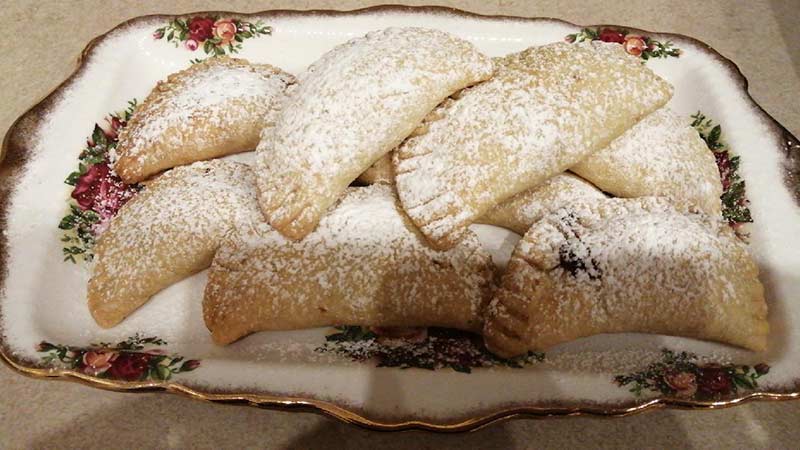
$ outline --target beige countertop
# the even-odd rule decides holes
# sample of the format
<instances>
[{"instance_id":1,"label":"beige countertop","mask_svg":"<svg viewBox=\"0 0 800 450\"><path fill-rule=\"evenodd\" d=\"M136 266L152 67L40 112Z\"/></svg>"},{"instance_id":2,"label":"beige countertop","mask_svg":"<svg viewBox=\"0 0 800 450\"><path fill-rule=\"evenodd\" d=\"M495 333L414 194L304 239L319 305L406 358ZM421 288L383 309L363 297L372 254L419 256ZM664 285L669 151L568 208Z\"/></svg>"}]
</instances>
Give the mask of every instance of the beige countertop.
<instances>
[{"instance_id":1,"label":"beige countertop","mask_svg":"<svg viewBox=\"0 0 800 450\"><path fill-rule=\"evenodd\" d=\"M621 419L571 418L547 420L517 420L496 424L470 434L446 435L418 432L395 434L370 432L314 414L277 412L244 407L215 405L164 394L123 394L102 391L66 382L42 381L25 378L2 366L0 370L0 448L165 448L182 447L367 448L468 448L587 447L752 448L796 448L800 439L800 402L761 402L718 411L658 411ZM554 0L521 1L507 0L405 1L409 4L439 4L486 14L556 17L582 24L613 23L651 30L680 33L699 38L736 62L749 80L752 96L774 117L796 135L800 135L800 108L796 107L800 90L800 38L795 34L800 23L800 2L793 0L654 2L650 1ZM345 0L291 1L147 1L131 2L91 0L38 2L1 0L0 28L4 36L2 47L6 65L0 83L3 107L0 111L0 130L7 130L13 120L70 74L77 57L88 40L129 18L144 14L220 10L247 12L283 8L302 9L319 8L352 9L382 2Z\"/></svg>"}]
</instances>

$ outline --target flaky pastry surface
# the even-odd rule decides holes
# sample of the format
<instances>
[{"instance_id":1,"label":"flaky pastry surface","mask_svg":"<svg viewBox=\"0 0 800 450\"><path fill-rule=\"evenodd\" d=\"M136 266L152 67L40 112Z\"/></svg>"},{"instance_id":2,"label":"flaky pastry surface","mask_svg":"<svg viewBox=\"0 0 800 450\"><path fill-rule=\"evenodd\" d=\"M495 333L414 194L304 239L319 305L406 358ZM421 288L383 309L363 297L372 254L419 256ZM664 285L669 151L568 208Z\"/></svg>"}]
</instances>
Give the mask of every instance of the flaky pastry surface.
<instances>
[{"instance_id":1,"label":"flaky pastry surface","mask_svg":"<svg viewBox=\"0 0 800 450\"><path fill-rule=\"evenodd\" d=\"M491 60L478 52L472 44L441 31L421 28L388 28L354 39L327 52L298 77L299 83L290 93L282 112L274 125L265 128L257 149L256 164L260 208L270 224L288 238L301 239L316 227L321 217L353 180L408 136L434 107L453 92L490 77L494 69Z\"/></svg>"},{"instance_id":2,"label":"flaky pastry surface","mask_svg":"<svg viewBox=\"0 0 800 450\"><path fill-rule=\"evenodd\" d=\"M289 240L265 224L242 228L229 234L216 256L210 270L203 305L204 320L216 343L227 344L256 331L297 329L337 325L353 325L393 327L437 326L479 331L482 326L482 312L493 288L493 266L490 257L472 232L451 251L439 252L426 246L421 235L401 212L390 186L378 184L369 187L351 188L340 203L322 219L318 228L300 241Z\"/></svg>"},{"instance_id":3,"label":"flaky pastry surface","mask_svg":"<svg viewBox=\"0 0 800 450\"><path fill-rule=\"evenodd\" d=\"M712 215L720 215L722 188L719 171L714 155L687 120L665 107L648 116L616 139L607 147L588 157L570 169L605 191L619 197L633 198L647 196L662 196L671 198L678 206L695 206Z\"/></svg>"},{"instance_id":4,"label":"flaky pastry surface","mask_svg":"<svg viewBox=\"0 0 800 450\"><path fill-rule=\"evenodd\" d=\"M424 124L394 152L395 176L398 193L405 210L435 248L448 248L457 242L469 225L491 208L517 193L536 186L605 146L643 117L666 103L672 95L672 87L616 44L593 42L581 44L556 43L528 49L496 60L496 73L490 80L465 90L442 104L427 117Z\"/></svg>"},{"instance_id":5,"label":"flaky pastry surface","mask_svg":"<svg viewBox=\"0 0 800 450\"><path fill-rule=\"evenodd\" d=\"M113 170L127 183L139 182L166 169L230 154L252 150L256 147L265 121L272 121L287 87L295 82L294 77L269 64L252 64L245 60L223 56L210 58L171 75L164 81L159 83L136 109L128 124L120 133Z\"/></svg>"},{"instance_id":6,"label":"flaky pastry surface","mask_svg":"<svg viewBox=\"0 0 800 450\"><path fill-rule=\"evenodd\" d=\"M111 327L119 323L161 290L186 277L208 267L223 236L230 228L262 219L256 203L253 174L248 165L218 159L179 167L165 173L147 184L146 188L127 203L110 222L107 230L102 233L95 247L95 261L92 276L88 284L88 303L90 311L97 323L103 327Z\"/></svg>"},{"instance_id":7,"label":"flaky pastry surface","mask_svg":"<svg viewBox=\"0 0 800 450\"><path fill-rule=\"evenodd\" d=\"M489 224L509 229L523 236L531 225L539 220L547 214L560 208L571 202L580 201L602 200L606 198L602 191L590 183L571 173L566 172L551 178L539 186L523 191L491 209L477 220L478 223Z\"/></svg>"},{"instance_id":8,"label":"flaky pastry surface","mask_svg":"<svg viewBox=\"0 0 800 450\"><path fill-rule=\"evenodd\" d=\"M663 198L649 197L638 199L611 199L583 204L572 204L547 216L532 226L515 248L500 287L487 310L484 335L487 346L499 356L513 356L529 350L539 351L582 337L603 333L638 332L684 336L723 342L758 351L766 349L769 326L763 288L758 278L758 270L745 245L722 219L701 213L683 213Z\"/></svg>"}]
</instances>

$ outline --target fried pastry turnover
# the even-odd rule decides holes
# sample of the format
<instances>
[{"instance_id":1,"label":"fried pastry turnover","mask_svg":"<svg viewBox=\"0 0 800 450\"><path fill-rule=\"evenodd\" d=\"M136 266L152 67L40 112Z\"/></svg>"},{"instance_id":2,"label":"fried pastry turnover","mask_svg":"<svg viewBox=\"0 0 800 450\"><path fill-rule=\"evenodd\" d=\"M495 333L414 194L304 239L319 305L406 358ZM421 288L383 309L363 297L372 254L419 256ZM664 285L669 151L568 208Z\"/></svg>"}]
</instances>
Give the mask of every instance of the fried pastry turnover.
<instances>
[{"instance_id":1,"label":"fried pastry turnover","mask_svg":"<svg viewBox=\"0 0 800 450\"><path fill-rule=\"evenodd\" d=\"M664 105L671 97L672 87L642 64L640 59L627 55L620 45L593 42L577 44L557 43L528 49L496 60L496 73L490 80L463 91L444 102L427 117L424 124L394 152L395 179L400 199L405 210L435 248L446 249L455 244L470 224L491 208L515 194L536 186L604 147L646 115Z\"/></svg>"},{"instance_id":2,"label":"fried pastry turnover","mask_svg":"<svg viewBox=\"0 0 800 450\"><path fill-rule=\"evenodd\" d=\"M208 267L224 234L236 225L262 220L257 204L252 170L245 164L220 160L213 160L179 167L165 173L147 184L146 188L127 203L110 222L107 230L102 233L95 247L95 263L92 276L88 284L88 303L91 314L99 325L106 328L115 326L149 300L154 294L176 282Z\"/></svg>"},{"instance_id":3,"label":"fried pastry turnover","mask_svg":"<svg viewBox=\"0 0 800 450\"><path fill-rule=\"evenodd\" d=\"M289 238L301 239L316 227L321 217L353 180L408 136L437 104L457 90L490 77L493 71L492 61L478 52L472 44L441 31L419 28L387 28L352 40L329 51L298 77L299 83L291 92L276 122L266 127L257 148L256 163L257 183L260 207L270 225Z\"/></svg>"},{"instance_id":4,"label":"fried pastry turnover","mask_svg":"<svg viewBox=\"0 0 800 450\"><path fill-rule=\"evenodd\" d=\"M573 201L582 201L601 200L607 198L604 193L588 182L573 174L566 172L551 178L541 185L515 195L502 203L491 209L477 220L478 223L493 225L505 228L522 235L529 229L531 225L548 213L556 210Z\"/></svg>"},{"instance_id":5,"label":"fried pastry turnover","mask_svg":"<svg viewBox=\"0 0 800 450\"><path fill-rule=\"evenodd\" d=\"M228 235L216 255L210 270L203 302L204 320L216 344L227 344L256 331L285 330L337 325L354 325L392 327L438 326L476 331L482 328L482 311L491 295L494 269L489 254L482 248L477 236L470 232L460 244L445 252L436 251L425 245L423 238L401 211L390 185L377 184L368 187L350 188L339 204L322 219L317 229L300 241L290 241L264 223L236 229Z\"/></svg>"},{"instance_id":6,"label":"fried pastry turnover","mask_svg":"<svg viewBox=\"0 0 800 450\"><path fill-rule=\"evenodd\" d=\"M169 76L166 81L160 82L135 111L127 126L121 131L116 149L115 172L127 183L139 182L166 169L198 161L255 149L264 123L273 121L288 85L294 83L294 77L269 64L252 64L245 60L222 56L210 58Z\"/></svg>"},{"instance_id":7,"label":"fried pastry turnover","mask_svg":"<svg viewBox=\"0 0 800 450\"><path fill-rule=\"evenodd\" d=\"M718 341L760 351L766 349L768 329L767 308L756 265L747 252L746 246L723 220L701 213L683 213L663 198L647 197L638 199L610 199L598 202L572 204L548 215L532 226L515 248L500 286L487 310L484 336L488 348L500 356L509 357L531 350L540 351L578 338L604 333L632 332L666 334Z\"/></svg>"},{"instance_id":8,"label":"fried pastry turnover","mask_svg":"<svg viewBox=\"0 0 800 450\"><path fill-rule=\"evenodd\" d=\"M683 118L665 107L648 116L616 139L607 147L588 157L569 169L590 181L604 191L620 197L666 196L680 206L694 205L709 214L718 216L721 211L722 186L718 167L713 154L695 129Z\"/></svg>"}]
</instances>

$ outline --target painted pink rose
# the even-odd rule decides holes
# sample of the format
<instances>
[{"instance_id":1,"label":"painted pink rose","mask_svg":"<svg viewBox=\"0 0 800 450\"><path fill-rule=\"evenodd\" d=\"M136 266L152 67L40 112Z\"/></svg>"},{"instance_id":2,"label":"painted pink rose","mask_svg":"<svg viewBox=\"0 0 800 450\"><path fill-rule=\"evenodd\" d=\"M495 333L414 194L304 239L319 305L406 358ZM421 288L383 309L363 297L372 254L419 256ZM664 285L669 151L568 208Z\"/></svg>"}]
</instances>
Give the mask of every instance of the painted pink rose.
<instances>
[{"instance_id":1,"label":"painted pink rose","mask_svg":"<svg viewBox=\"0 0 800 450\"><path fill-rule=\"evenodd\" d=\"M106 218L102 218L97 222L90 227L92 234L96 237L98 237L107 230L110 224L111 217Z\"/></svg>"},{"instance_id":2,"label":"painted pink rose","mask_svg":"<svg viewBox=\"0 0 800 450\"><path fill-rule=\"evenodd\" d=\"M191 51L195 51L198 47L199 46L198 41L197 41L193 39L187 39L184 43L185 48Z\"/></svg>"},{"instance_id":3,"label":"painted pink rose","mask_svg":"<svg viewBox=\"0 0 800 450\"><path fill-rule=\"evenodd\" d=\"M197 43L202 42L212 37L213 35L212 31L214 26L214 20L209 17L193 17L188 24L189 38Z\"/></svg>"},{"instance_id":4,"label":"painted pink rose","mask_svg":"<svg viewBox=\"0 0 800 450\"><path fill-rule=\"evenodd\" d=\"M607 42L618 43L623 44L625 41L625 36L618 31L610 28L605 28L600 31L598 37L600 41Z\"/></svg>"},{"instance_id":5,"label":"painted pink rose","mask_svg":"<svg viewBox=\"0 0 800 450\"><path fill-rule=\"evenodd\" d=\"M640 57L647 47L647 45L643 37L638 35L632 34L625 36L623 45L626 52L634 56Z\"/></svg>"},{"instance_id":6,"label":"painted pink rose","mask_svg":"<svg viewBox=\"0 0 800 450\"><path fill-rule=\"evenodd\" d=\"M672 372L664 375L664 380L668 386L675 390L675 395L680 398L689 398L695 395L697 388L696 377L693 373L687 372Z\"/></svg>"},{"instance_id":7,"label":"painted pink rose","mask_svg":"<svg viewBox=\"0 0 800 450\"><path fill-rule=\"evenodd\" d=\"M110 116L106 118L104 123L100 126L107 138L110 140L116 141L118 137L119 131L127 123L114 116Z\"/></svg>"},{"instance_id":8,"label":"painted pink rose","mask_svg":"<svg viewBox=\"0 0 800 450\"><path fill-rule=\"evenodd\" d=\"M213 34L217 37L223 41L218 45L226 45L232 41L235 37L237 30L236 24L234 23L232 19L221 19L214 22Z\"/></svg>"},{"instance_id":9,"label":"painted pink rose","mask_svg":"<svg viewBox=\"0 0 800 450\"><path fill-rule=\"evenodd\" d=\"M83 354L82 362L84 366L82 370L86 374L96 376L104 373L112 367L112 363L117 359L118 355L116 352L101 350L97 350L95 351L89 351Z\"/></svg>"},{"instance_id":10,"label":"painted pink rose","mask_svg":"<svg viewBox=\"0 0 800 450\"><path fill-rule=\"evenodd\" d=\"M389 340L396 340L400 339L412 343L420 343L426 340L428 335L426 327L370 327L370 331L378 336L378 341Z\"/></svg>"},{"instance_id":11,"label":"painted pink rose","mask_svg":"<svg viewBox=\"0 0 800 450\"><path fill-rule=\"evenodd\" d=\"M157 29L153 34L153 38L156 40L162 39L164 35L164 30L162 29Z\"/></svg>"}]
</instances>

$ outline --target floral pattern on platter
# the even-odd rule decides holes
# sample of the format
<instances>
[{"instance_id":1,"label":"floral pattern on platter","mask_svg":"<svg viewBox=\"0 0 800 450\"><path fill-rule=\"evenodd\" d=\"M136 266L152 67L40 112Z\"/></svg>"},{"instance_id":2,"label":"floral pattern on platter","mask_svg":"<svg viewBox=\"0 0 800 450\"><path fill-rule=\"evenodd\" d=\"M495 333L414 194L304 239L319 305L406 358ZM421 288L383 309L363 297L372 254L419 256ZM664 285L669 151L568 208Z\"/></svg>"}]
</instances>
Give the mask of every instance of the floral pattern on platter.
<instances>
[{"instance_id":1,"label":"floral pattern on platter","mask_svg":"<svg viewBox=\"0 0 800 450\"><path fill-rule=\"evenodd\" d=\"M499 366L519 368L544 360L544 354L532 352L513 359L498 358L486 350L479 336L462 331L438 328L367 328L356 326L337 327L315 351L336 354L357 362L372 361L379 367L416 368L432 370L447 368L469 374L472 369ZM121 207L142 189L141 184L126 185L111 169L119 132L129 121L137 104L134 98L124 111L109 114L101 124L95 124L92 134L79 156L78 168L67 176L65 183L74 187L70 197L69 212L59 223L59 228L67 232L63 235L65 261L91 260L94 242ZM158 349L144 350L145 346L166 345L162 339L137 335L115 345L100 343L85 347L74 347L41 342L36 351L47 353L41 360L47 366L57 361L83 373L97 377L129 381L144 380L169 380L172 375L193 370L199 366L199 360L186 360L179 356L168 356ZM632 386L630 391L638 395L647 390L681 398L717 398L737 393L739 389L755 389L758 379L769 371L769 366L762 364L751 367L744 365L698 365L692 353L663 350L661 361L652 364L642 371L615 377L618 386ZM715 156L723 187L723 217L735 228L752 221L745 193L745 183L738 174L739 156L733 156L723 140L721 127L699 111L691 117L693 126ZM242 39L270 33L270 27L227 19L196 17L188 21L176 19L153 36L160 40L168 32L167 41L199 39L207 53L215 56L240 50ZM620 31L613 36L607 28L596 32L585 29L579 34L567 36L570 42L589 39L623 43L627 52L643 58L677 56L681 53L668 42L664 44ZM624 44L632 39L641 39L646 46L642 52L628 50L640 47L640 43ZM240 36L242 27L256 27Z\"/></svg>"},{"instance_id":2,"label":"floral pattern on platter","mask_svg":"<svg viewBox=\"0 0 800 450\"><path fill-rule=\"evenodd\" d=\"M254 23L232 18L222 18L218 16L196 16L188 19L180 18L173 19L166 25L155 30L152 37L157 40L164 39L177 47L181 45L188 50L193 52L202 47L205 54L211 56L218 56L238 53L242 48L242 44L244 40L272 33L272 27L264 25L260 20ZM199 62L200 58L192 61Z\"/></svg>"},{"instance_id":3,"label":"floral pattern on platter","mask_svg":"<svg viewBox=\"0 0 800 450\"><path fill-rule=\"evenodd\" d=\"M700 400L717 400L733 396L741 390L755 390L758 386L758 379L769 373L770 367L763 363L754 366L729 364L725 365L697 363L697 355L686 352L677 353L667 349L662 349L660 360L650 364L642 371L617 376L613 379L619 387L630 386L630 391L639 397L645 390L674 398Z\"/></svg>"},{"instance_id":4,"label":"floral pattern on platter","mask_svg":"<svg viewBox=\"0 0 800 450\"><path fill-rule=\"evenodd\" d=\"M143 381L148 380L167 381L175 374L192 371L200 366L200 360L187 360L183 357L175 355L168 356L162 349L145 349L149 347L167 345L165 341L156 337L144 337L138 334L114 345L107 343L92 344L88 347L78 347L59 345L43 341L37 347L38 352L47 353L42 359L42 363L49 366L59 363L85 374L101 378L128 381Z\"/></svg>"},{"instance_id":5,"label":"floral pattern on platter","mask_svg":"<svg viewBox=\"0 0 800 450\"><path fill-rule=\"evenodd\" d=\"M695 128L708 147L713 152L719 170L723 191L721 198L722 206L722 215L739 234L740 227L745 223L754 222L748 207L749 202L746 197L745 184L738 172L740 160L740 156L733 156L729 148L722 140L722 130L720 125L715 123L699 111L690 117L693 119L691 126Z\"/></svg>"},{"instance_id":6,"label":"floral pattern on platter","mask_svg":"<svg viewBox=\"0 0 800 450\"><path fill-rule=\"evenodd\" d=\"M482 368L500 366L519 368L544 360L544 354L532 352L512 359L501 359L489 352L483 344L480 336L459 330L439 328L368 328L357 326L336 327L336 332L326 336L326 343L315 350L321 353L331 353L345 357L355 362L373 361L377 367L417 368L431 370L447 368L464 373L471 373L472 368Z\"/></svg>"},{"instance_id":7,"label":"floral pattern on platter","mask_svg":"<svg viewBox=\"0 0 800 450\"><path fill-rule=\"evenodd\" d=\"M127 185L113 172L111 160L116 146L120 130L125 127L137 104L136 98L128 102L128 107L123 111L108 115L101 124L95 124L91 137L87 139L86 146L80 154L77 169L69 174L64 183L74 187L69 204L69 212L60 221L58 227L65 232L61 240L64 244L63 251L65 261L76 262L77 257L89 262L93 257L92 248L96 239L106 228L110 220L124 204L132 198L143 187L139 184Z\"/></svg>"},{"instance_id":8,"label":"floral pattern on platter","mask_svg":"<svg viewBox=\"0 0 800 450\"><path fill-rule=\"evenodd\" d=\"M680 49L675 47L672 42L662 42L643 35L628 32L627 30L608 27L594 29L590 28L584 28L577 33L567 35L564 40L568 42L598 41L622 44L628 54L647 60L651 58L656 58L679 57L681 53Z\"/></svg>"}]
</instances>

